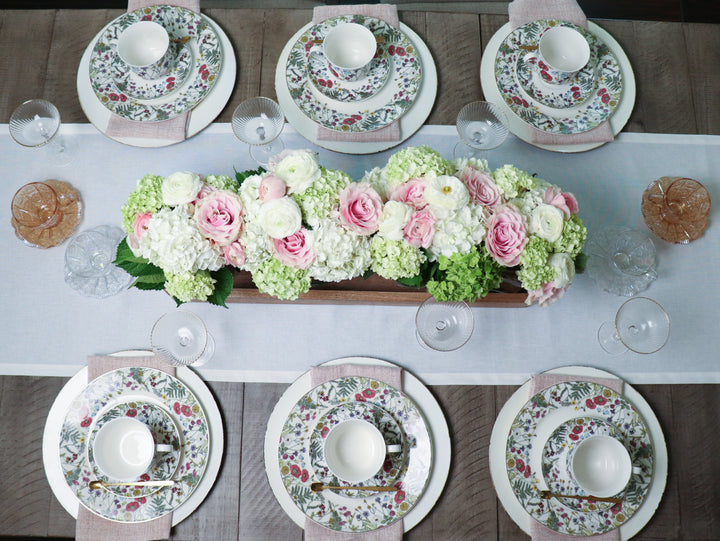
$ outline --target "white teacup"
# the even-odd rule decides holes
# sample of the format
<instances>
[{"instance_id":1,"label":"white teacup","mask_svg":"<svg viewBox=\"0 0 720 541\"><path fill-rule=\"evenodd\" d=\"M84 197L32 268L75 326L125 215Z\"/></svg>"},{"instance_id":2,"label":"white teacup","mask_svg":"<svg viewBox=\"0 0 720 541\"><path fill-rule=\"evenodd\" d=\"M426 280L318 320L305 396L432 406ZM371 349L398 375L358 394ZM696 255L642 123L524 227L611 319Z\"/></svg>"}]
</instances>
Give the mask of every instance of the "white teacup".
<instances>
[{"instance_id":1,"label":"white teacup","mask_svg":"<svg viewBox=\"0 0 720 541\"><path fill-rule=\"evenodd\" d=\"M586 65L590 58L590 47L585 37L576 29L565 26L554 26L544 32L539 41L538 46L537 70L542 79L547 82L553 84L563 83L570 79Z\"/></svg>"},{"instance_id":2,"label":"white teacup","mask_svg":"<svg viewBox=\"0 0 720 541\"><path fill-rule=\"evenodd\" d=\"M166 75L173 66L174 58L167 30L161 25L152 21L140 21L131 25L121 33L117 42L117 52L121 59L125 63L143 79L155 79Z\"/></svg>"},{"instance_id":3,"label":"white teacup","mask_svg":"<svg viewBox=\"0 0 720 541\"><path fill-rule=\"evenodd\" d=\"M402 452L403 448L401 444L386 445L382 434L379 429L370 423L359 419L351 419L340 423L333 428L326 437L324 444L324 457L330 471L340 479L350 483L357 483L371 478L379 472L385 460L386 454Z\"/></svg>"},{"instance_id":4,"label":"white teacup","mask_svg":"<svg viewBox=\"0 0 720 541\"><path fill-rule=\"evenodd\" d=\"M355 81L368 75L371 62L376 54L377 46L375 35L365 26L355 23L340 23L327 33L323 41L323 52L328 62L329 66L339 78L348 81Z\"/></svg>"},{"instance_id":5,"label":"white teacup","mask_svg":"<svg viewBox=\"0 0 720 541\"><path fill-rule=\"evenodd\" d=\"M155 444L151 430L145 423L130 417L121 417L111 420L100 427L94 440L93 447L94 460L100 471L110 478L119 481L132 481L138 479L149 467L156 453L169 452L173 450L172 445L164 444Z\"/></svg>"},{"instance_id":6,"label":"white teacup","mask_svg":"<svg viewBox=\"0 0 720 541\"><path fill-rule=\"evenodd\" d=\"M590 437L579 443L577 447L573 449L568 458L570 474L579 487L589 495L600 497L607 497L615 495L623 491L630 480L631 474L636 473L641 473L641 467L633 466L629 452L623 443L610 435L599 434Z\"/></svg>"}]
</instances>

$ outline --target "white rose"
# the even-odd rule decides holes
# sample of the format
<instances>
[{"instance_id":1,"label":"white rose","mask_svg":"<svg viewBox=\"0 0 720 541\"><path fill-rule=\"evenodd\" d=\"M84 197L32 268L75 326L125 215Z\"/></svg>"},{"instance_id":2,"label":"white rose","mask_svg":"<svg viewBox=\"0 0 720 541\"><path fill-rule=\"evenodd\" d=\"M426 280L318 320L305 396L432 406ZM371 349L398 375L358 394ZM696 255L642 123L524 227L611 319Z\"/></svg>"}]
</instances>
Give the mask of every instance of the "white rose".
<instances>
[{"instance_id":1,"label":"white rose","mask_svg":"<svg viewBox=\"0 0 720 541\"><path fill-rule=\"evenodd\" d=\"M292 151L281 160L277 165L274 172L276 176L280 177L286 184L288 188L288 193L302 193L321 177L321 173L316 153L308 151Z\"/></svg>"},{"instance_id":2,"label":"white rose","mask_svg":"<svg viewBox=\"0 0 720 541\"><path fill-rule=\"evenodd\" d=\"M385 203L382 214L379 221L379 234L383 237L389 240L400 241L404 239L404 227L408 222L412 214L412 209L408 204L392 200Z\"/></svg>"},{"instance_id":3,"label":"white rose","mask_svg":"<svg viewBox=\"0 0 720 541\"><path fill-rule=\"evenodd\" d=\"M175 206L192 202L196 197L202 186L202 182L199 175L191 172L177 172L170 175L164 179L161 188L163 199L163 203L169 206Z\"/></svg>"},{"instance_id":4,"label":"white rose","mask_svg":"<svg viewBox=\"0 0 720 541\"><path fill-rule=\"evenodd\" d=\"M449 212L468 205L470 198L469 193L465 185L457 178L453 176L441 175L442 176L430 177L426 177L427 185L422 196L432 208L435 214L439 217L447 216Z\"/></svg>"},{"instance_id":5,"label":"white rose","mask_svg":"<svg viewBox=\"0 0 720 541\"><path fill-rule=\"evenodd\" d=\"M562 233L564 224L564 215L562 211L556 207L546 204L541 204L534 209L530 218L530 232L552 243L557 241L560 237Z\"/></svg>"},{"instance_id":6,"label":"white rose","mask_svg":"<svg viewBox=\"0 0 720 541\"><path fill-rule=\"evenodd\" d=\"M271 237L277 239L281 239L296 233L300 228L302 224L302 218L301 211L297 203L288 197L283 197L265 202L260 208L259 215L259 221L266 233Z\"/></svg>"},{"instance_id":7,"label":"white rose","mask_svg":"<svg viewBox=\"0 0 720 541\"><path fill-rule=\"evenodd\" d=\"M553 280L555 287L559 289L565 287L571 283L575 274L575 267L573 259L566 253L555 253L550 257L548 262L553 271Z\"/></svg>"}]
</instances>

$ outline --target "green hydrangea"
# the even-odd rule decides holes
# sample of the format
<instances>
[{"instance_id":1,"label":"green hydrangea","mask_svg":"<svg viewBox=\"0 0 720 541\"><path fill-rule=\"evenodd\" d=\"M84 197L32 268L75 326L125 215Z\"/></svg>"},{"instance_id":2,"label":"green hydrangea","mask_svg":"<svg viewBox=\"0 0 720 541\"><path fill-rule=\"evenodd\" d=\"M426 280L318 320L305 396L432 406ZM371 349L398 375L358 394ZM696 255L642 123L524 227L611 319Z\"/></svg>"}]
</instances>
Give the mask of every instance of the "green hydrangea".
<instances>
[{"instance_id":1,"label":"green hydrangea","mask_svg":"<svg viewBox=\"0 0 720 541\"><path fill-rule=\"evenodd\" d=\"M425 175L429 172L434 172L438 175L451 175L454 170L453 165L442 157L440 153L427 146L415 146L406 148L392 155L388 161L384 174L386 181L391 188L411 179Z\"/></svg>"},{"instance_id":2,"label":"green hydrangea","mask_svg":"<svg viewBox=\"0 0 720 541\"><path fill-rule=\"evenodd\" d=\"M436 278L427 282L427 290L437 301L472 301L486 296L490 291L499 287L502 282L502 275L503 267L496 262L485 250L480 251L474 246L471 251L465 254L457 253L453 254L449 257L443 256L438 257L439 270Z\"/></svg>"},{"instance_id":3,"label":"green hydrangea","mask_svg":"<svg viewBox=\"0 0 720 541\"><path fill-rule=\"evenodd\" d=\"M311 285L311 280L309 272L305 270L293 268L285 265L273 257L261 263L252 273L252 278L255 285L259 291L284 300L295 300L302 294L308 291Z\"/></svg>"},{"instance_id":4,"label":"green hydrangea","mask_svg":"<svg viewBox=\"0 0 720 541\"><path fill-rule=\"evenodd\" d=\"M219 190L227 190L236 193L239 191L240 183L235 179L225 175L208 175L204 177L203 181L209 185Z\"/></svg>"},{"instance_id":5,"label":"green hydrangea","mask_svg":"<svg viewBox=\"0 0 720 541\"><path fill-rule=\"evenodd\" d=\"M372 242L370 249L370 253L372 258L372 271L385 278L391 280L414 277L420 273L422 263L426 262L426 255L419 249L409 245L403 241L397 241L389 240L379 236L374 236Z\"/></svg>"},{"instance_id":6,"label":"green hydrangea","mask_svg":"<svg viewBox=\"0 0 720 541\"><path fill-rule=\"evenodd\" d=\"M213 292L216 280L211 276L209 271L202 270L195 273L190 272L186 272L178 274L171 274L166 276L165 288L169 294L182 302L189 302L193 300L206 301Z\"/></svg>"},{"instance_id":7,"label":"green hydrangea","mask_svg":"<svg viewBox=\"0 0 720 541\"><path fill-rule=\"evenodd\" d=\"M537 289L553 279L553 269L548 265L548 260L552 247L548 241L532 234L529 239L521 254L520 259L521 269L517 272L517 276L525 289L529 291Z\"/></svg>"},{"instance_id":8,"label":"green hydrangea","mask_svg":"<svg viewBox=\"0 0 720 541\"><path fill-rule=\"evenodd\" d=\"M587 237L587 230L583 223L582 219L577 215L572 215L569 219L565 221L562 233L559 239L553 245L554 252L565 252L569 254L571 258L575 259L582 250Z\"/></svg>"},{"instance_id":9,"label":"green hydrangea","mask_svg":"<svg viewBox=\"0 0 720 541\"><path fill-rule=\"evenodd\" d=\"M129 234L133 233L133 224L138 214L149 213L153 214L163 206L163 199L161 190L164 177L157 175L147 174L138 181L136 187L129 196L127 201L121 208L123 229Z\"/></svg>"},{"instance_id":10,"label":"green hydrangea","mask_svg":"<svg viewBox=\"0 0 720 541\"><path fill-rule=\"evenodd\" d=\"M511 199L517 197L522 190L530 190L535 188L537 180L528 173L513 166L507 164L491 173L497 187L501 194L506 199Z\"/></svg>"},{"instance_id":11,"label":"green hydrangea","mask_svg":"<svg viewBox=\"0 0 720 541\"><path fill-rule=\"evenodd\" d=\"M293 194L293 197L301 208L305 222L313 228L317 227L322 220L329 215L332 209L339 204L339 193L352 182L351 177L344 172L339 170L332 170L321 168L321 177L317 180L308 188L299 194Z\"/></svg>"}]
</instances>

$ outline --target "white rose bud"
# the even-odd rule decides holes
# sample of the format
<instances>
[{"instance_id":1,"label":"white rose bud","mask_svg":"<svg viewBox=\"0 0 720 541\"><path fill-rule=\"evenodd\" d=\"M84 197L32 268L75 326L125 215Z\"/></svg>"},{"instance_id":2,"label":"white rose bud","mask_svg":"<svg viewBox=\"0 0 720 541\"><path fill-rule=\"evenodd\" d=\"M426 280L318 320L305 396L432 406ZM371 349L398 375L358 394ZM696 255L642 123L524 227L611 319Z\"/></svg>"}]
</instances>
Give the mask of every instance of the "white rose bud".
<instances>
[{"instance_id":1,"label":"white rose bud","mask_svg":"<svg viewBox=\"0 0 720 541\"><path fill-rule=\"evenodd\" d=\"M308 151L292 151L277 164L274 174L283 180L286 184L288 188L288 193L302 193L321 177L321 173L316 153Z\"/></svg>"},{"instance_id":2,"label":"white rose bud","mask_svg":"<svg viewBox=\"0 0 720 541\"><path fill-rule=\"evenodd\" d=\"M177 172L170 175L164 179L161 188L163 199L163 203L169 206L175 206L192 202L196 197L202 186L202 182L199 175L191 172Z\"/></svg>"},{"instance_id":3,"label":"white rose bud","mask_svg":"<svg viewBox=\"0 0 720 541\"><path fill-rule=\"evenodd\" d=\"M457 178L453 176L441 175L427 180L427 185L424 191L423 196L438 217L444 217L451 211L467 206L469 202L470 196L466 186Z\"/></svg>"},{"instance_id":4,"label":"white rose bud","mask_svg":"<svg viewBox=\"0 0 720 541\"><path fill-rule=\"evenodd\" d=\"M380 218L378 231L381 236L389 240L398 241L403 240L404 236L404 227L408 222L412 214L412 208L407 204L397 201L390 200L384 205L382 214Z\"/></svg>"},{"instance_id":5,"label":"white rose bud","mask_svg":"<svg viewBox=\"0 0 720 541\"><path fill-rule=\"evenodd\" d=\"M564 213L556 207L546 204L541 204L534 209L530 218L530 232L552 243L556 242L560 237L562 233L564 225Z\"/></svg>"},{"instance_id":6,"label":"white rose bud","mask_svg":"<svg viewBox=\"0 0 720 541\"><path fill-rule=\"evenodd\" d=\"M553 281L556 288L561 288L565 287L571 283L575 274L575 267L573 259L566 253L554 253L549 259L549 264L553 271Z\"/></svg>"},{"instance_id":7,"label":"white rose bud","mask_svg":"<svg viewBox=\"0 0 720 541\"><path fill-rule=\"evenodd\" d=\"M302 224L301 210L296 202L288 197L283 197L265 202L260 208L259 215L259 221L265 232L271 237L277 239L281 239L296 233L300 228Z\"/></svg>"}]
</instances>

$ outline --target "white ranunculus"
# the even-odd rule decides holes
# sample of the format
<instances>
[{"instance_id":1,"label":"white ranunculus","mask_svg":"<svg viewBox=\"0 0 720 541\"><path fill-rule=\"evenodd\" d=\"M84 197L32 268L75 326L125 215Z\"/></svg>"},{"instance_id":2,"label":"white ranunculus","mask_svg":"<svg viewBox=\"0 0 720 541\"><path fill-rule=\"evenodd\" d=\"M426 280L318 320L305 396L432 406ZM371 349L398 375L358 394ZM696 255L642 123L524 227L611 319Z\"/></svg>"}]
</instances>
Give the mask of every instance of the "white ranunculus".
<instances>
[{"instance_id":1,"label":"white ranunculus","mask_svg":"<svg viewBox=\"0 0 720 541\"><path fill-rule=\"evenodd\" d=\"M555 253L550 257L548 262L553 271L553 277L554 286L559 289L565 287L571 283L575 274L575 267L573 259L566 253Z\"/></svg>"},{"instance_id":2,"label":"white ranunculus","mask_svg":"<svg viewBox=\"0 0 720 541\"><path fill-rule=\"evenodd\" d=\"M260 223L267 234L271 237L277 239L281 239L296 233L300 228L302 224L302 218L301 211L297 203L292 199L288 197L284 197L264 202L260 209L258 218Z\"/></svg>"},{"instance_id":3,"label":"white ranunculus","mask_svg":"<svg viewBox=\"0 0 720 541\"><path fill-rule=\"evenodd\" d=\"M385 203L382 214L379 221L379 227L378 231L381 236L389 240L400 241L404 239L404 227L408 222L412 214L413 209L408 204L392 200Z\"/></svg>"},{"instance_id":4,"label":"white ranunculus","mask_svg":"<svg viewBox=\"0 0 720 541\"><path fill-rule=\"evenodd\" d=\"M263 177L260 175L253 175L246 178L241 185L239 191L239 195L245 210L246 216L256 216L262 203L259 198L258 189Z\"/></svg>"},{"instance_id":5,"label":"white ranunculus","mask_svg":"<svg viewBox=\"0 0 720 541\"><path fill-rule=\"evenodd\" d=\"M317 158L317 154L313 152L304 150L290 151L277 165L275 169L274 174L283 180L286 184L288 188L288 193L301 193L311 186L317 180L321 177L321 172Z\"/></svg>"},{"instance_id":6,"label":"white ranunculus","mask_svg":"<svg viewBox=\"0 0 720 541\"><path fill-rule=\"evenodd\" d=\"M198 174L190 172L177 172L170 175L164 179L161 188L164 204L170 206L175 206L192 202L196 197L202 186L202 182Z\"/></svg>"},{"instance_id":7,"label":"white ranunculus","mask_svg":"<svg viewBox=\"0 0 720 541\"><path fill-rule=\"evenodd\" d=\"M557 241L560 237L562 233L564 225L564 215L562 211L556 207L546 204L540 204L533 211L530 218L530 232L552 243Z\"/></svg>"},{"instance_id":8,"label":"white ranunculus","mask_svg":"<svg viewBox=\"0 0 720 541\"><path fill-rule=\"evenodd\" d=\"M457 177L446 175L432 177L430 176L426 177L427 185L422 195L438 217L445 217L449 212L468 205L470 196L466 186Z\"/></svg>"}]
</instances>

